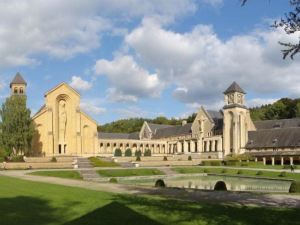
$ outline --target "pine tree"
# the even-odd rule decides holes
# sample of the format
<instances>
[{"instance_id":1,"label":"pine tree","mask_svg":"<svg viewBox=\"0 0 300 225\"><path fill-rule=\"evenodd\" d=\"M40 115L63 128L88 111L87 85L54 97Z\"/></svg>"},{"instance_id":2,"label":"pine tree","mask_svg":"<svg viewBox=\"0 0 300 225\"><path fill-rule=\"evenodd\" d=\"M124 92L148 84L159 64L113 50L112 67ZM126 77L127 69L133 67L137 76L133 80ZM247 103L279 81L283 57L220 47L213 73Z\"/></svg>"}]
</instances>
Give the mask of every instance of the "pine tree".
<instances>
[{"instance_id":1,"label":"pine tree","mask_svg":"<svg viewBox=\"0 0 300 225\"><path fill-rule=\"evenodd\" d=\"M1 120L0 125L0 142L3 149L10 155L16 155L20 154L29 155L32 153L31 148L31 141L35 131L33 123L30 116L31 112L26 106L26 96L20 95L14 95L7 98L0 111Z\"/></svg>"}]
</instances>

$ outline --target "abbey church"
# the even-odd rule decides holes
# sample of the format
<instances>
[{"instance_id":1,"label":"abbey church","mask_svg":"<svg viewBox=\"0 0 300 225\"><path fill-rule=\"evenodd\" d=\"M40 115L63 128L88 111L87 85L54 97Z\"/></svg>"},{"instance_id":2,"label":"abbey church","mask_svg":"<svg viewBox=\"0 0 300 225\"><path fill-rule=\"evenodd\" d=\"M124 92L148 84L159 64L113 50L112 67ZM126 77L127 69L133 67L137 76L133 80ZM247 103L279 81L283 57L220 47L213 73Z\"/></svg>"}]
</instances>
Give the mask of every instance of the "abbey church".
<instances>
[{"instance_id":1,"label":"abbey church","mask_svg":"<svg viewBox=\"0 0 300 225\"><path fill-rule=\"evenodd\" d=\"M278 161L282 164L287 161L291 163L299 162L300 156L300 119L273 120L253 122L250 117L250 113L246 105L245 98L246 93L237 83L233 82L224 92L224 107L218 111L208 110L202 107L198 111L195 120L191 123L182 122L182 125L174 126L148 123L145 121L140 131L135 133L107 133L97 132L97 122L80 108L80 94L66 83L62 83L51 89L44 94L45 103L32 118L37 131L31 147L45 156L69 155L74 156L113 156L116 149L121 149L123 155L129 147L133 152L150 150L152 155L167 155L182 154L193 155L205 159L223 159L226 155L248 153L254 156L256 160L271 161L272 165ZM27 84L19 72L10 84L11 95L26 95Z\"/></svg>"}]
</instances>

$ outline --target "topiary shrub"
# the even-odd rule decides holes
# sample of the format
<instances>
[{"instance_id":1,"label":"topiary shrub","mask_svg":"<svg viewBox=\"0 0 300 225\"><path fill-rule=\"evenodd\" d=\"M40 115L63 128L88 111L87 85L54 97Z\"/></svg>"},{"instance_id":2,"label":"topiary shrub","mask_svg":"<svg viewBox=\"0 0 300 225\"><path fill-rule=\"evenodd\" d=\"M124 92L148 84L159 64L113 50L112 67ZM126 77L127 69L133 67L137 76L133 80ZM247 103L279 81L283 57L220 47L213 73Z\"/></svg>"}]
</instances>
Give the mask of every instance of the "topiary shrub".
<instances>
[{"instance_id":1,"label":"topiary shrub","mask_svg":"<svg viewBox=\"0 0 300 225\"><path fill-rule=\"evenodd\" d=\"M217 181L217 182L214 187L214 190L219 191L227 191L227 187L225 182L223 181Z\"/></svg>"},{"instance_id":2,"label":"topiary shrub","mask_svg":"<svg viewBox=\"0 0 300 225\"><path fill-rule=\"evenodd\" d=\"M151 155L151 150L150 149L146 149L144 153L144 156L148 157L146 156L150 157L152 154Z\"/></svg>"},{"instance_id":3,"label":"topiary shrub","mask_svg":"<svg viewBox=\"0 0 300 225\"><path fill-rule=\"evenodd\" d=\"M287 175L288 174L284 171L280 173L279 176L282 177L286 177Z\"/></svg>"},{"instance_id":4,"label":"topiary shrub","mask_svg":"<svg viewBox=\"0 0 300 225\"><path fill-rule=\"evenodd\" d=\"M241 170L239 170L238 169L237 174L243 174L245 172Z\"/></svg>"},{"instance_id":5,"label":"topiary shrub","mask_svg":"<svg viewBox=\"0 0 300 225\"><path fill-rule=\"evenodd\" d=\"M228 172L227 169L223 169L222 168L221 173L227 173Z\"/></svg>"},{"instance_id":6,"label":"topiary shrub","mask_svg":"<svg viewBox=\"0 0 300 225\"><path fill-rule=\"evenodd\" d=\"M136 159L136 161L141 161L141 157L139 156L137 156Z\"/></svg>"},{"instance_id":7,"label":"topiary shrub","mask_svg":"<svg viewBox=\"0 0 300 225\"><path fill-rule=\"evenodd\" d=\"M121 157L122 156L122 152L121 149L117 148L116 150L115 148L114 156L117 157Z\"/></svg>"},{"instance_id":8,"label":"topiary shrub","mask_svg":"<svg viewBox=\"0 0 300 225\"><path fill-rule=\"evenodd\" d=\"M135 152L135 156L138 157L138 156L141 157L142 155L142 154L141 150L136 150Z\"/></svg>"},{"instance_id":9,"label":"topiary shrub","mask_svg":"<svg viewBox=\"0 0 300 225\"><path fill-rule=\"evenodd\" d=\"M129 148L125 150L125 156L127 157L131 157L132 155L132 150Z\"/></svg>"},{"instance_id":10,"label":"topiary shrub","mask_svg":"<svg viewBox=\"0 0 300 225\"><path fill-rule=\"evenodd\" d=\"M300 193L300 182L293 181L290 186L289 191L289 193Z\"/></svg>"},{"instance_id":11,"label":"topiary shrub","mask_svg":"<svg viewBox=\"0 0 300 225\"><path fill-rule=\"evenodd\" d=\"M163 188L166 187L164 180L160 179L158 179L155 183L155 187Z\"/></svg>"},{"instance_id":12,"label":"topiary shrub","mask_svg":"<svg viewBox=\"0 0 300 225\"><path fill-rule=\"evenodd\" d=\"M52 157L50 162L57 162L57 161L56 157Z\"/></svg>"},{"instance_id":13,"label":"topiary shrub","mask_svg":"<svg viewBox=\"0 0 300 225\"><path fill-rule=\"evenodd\" d=\"M257 171L256 175L261 176L259 175L263 175L263 171Z\"/></svg>"},{"instance_id":14,"label":"topiary shrub","mask_svg":"<svg viewBox=\"0 0 300 225\"><path fill-rule=\"evenodd\" d=\"M109 181L111 183L118 183L118 180L115 178L110 178Z\"/></svg>"},{"instance_id":15,"label":"topiary shrub","mask_svg":"<svg viewBox=\"0 0 300 225\"><path fill-rule=\"evenodd\" d=\"M204 169L203 172L205 173L209 173L209 170L208 169Z\"/></svg>"},{"instance_id":16,"label":"topiary shrub","mask_svg":"<svg viewBox=\"0 0 300 225\"><path fill-rule=\"evenodd\" d=\"M191 161L192 161L192 156L188 156L188 160Z\"/></svg>"},{"instance_id":17,"label":"topiary shrub","mask_svg":"<svg viewBox=\"0 0 300 225\"><path fill-rule=\"evenodd\" d=\"M167 156L164 156L163 159L163 161L168 161Z\"/></svg>"}]
</instances>

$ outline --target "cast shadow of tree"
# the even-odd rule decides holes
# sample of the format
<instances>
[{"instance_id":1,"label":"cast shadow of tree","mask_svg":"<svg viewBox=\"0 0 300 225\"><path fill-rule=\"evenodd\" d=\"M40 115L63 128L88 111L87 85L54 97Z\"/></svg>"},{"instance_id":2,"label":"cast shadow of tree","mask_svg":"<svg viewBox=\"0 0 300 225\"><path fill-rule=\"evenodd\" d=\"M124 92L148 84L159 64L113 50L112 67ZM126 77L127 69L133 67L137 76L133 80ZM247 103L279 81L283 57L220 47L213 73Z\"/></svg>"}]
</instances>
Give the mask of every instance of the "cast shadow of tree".
<instances>
[{"instance_id":1,"label":"cast shadow of tree","mask_svg":"<svg viewBox=\"0 0 300 225\"><path fill-rule=\"evenodd\" d=\"M49 205L48 201L42 199L29 197L25 196L17 196L19 197L7 198L0 198L0 225L13 225L17 224L28 225L43 225L60 221L55 215L56 210Z\"/></svg>"},{"instance_id":2,"label":"cast shadow of tree","mask_svg":"<svg viewBox=\"0 0 300 225\"><path fill-rule=\"evenodd\" d=\"M90 225L88 224L95 225L161 225L161 224L153 220L148 217L137 212L128 207L123 204L116 201L114 201L100 208L98 208L93 211L74 220L66 223L63 225Z\"/></svg>"}]
</instances>

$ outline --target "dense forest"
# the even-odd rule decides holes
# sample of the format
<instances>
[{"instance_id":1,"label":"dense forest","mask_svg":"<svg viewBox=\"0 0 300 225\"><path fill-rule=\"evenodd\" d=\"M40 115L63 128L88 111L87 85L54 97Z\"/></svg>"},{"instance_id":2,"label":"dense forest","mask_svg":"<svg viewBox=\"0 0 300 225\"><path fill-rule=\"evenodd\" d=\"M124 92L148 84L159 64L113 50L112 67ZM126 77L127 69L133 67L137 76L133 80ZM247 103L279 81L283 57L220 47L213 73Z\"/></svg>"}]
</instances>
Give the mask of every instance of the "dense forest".
<instances>
[{"instance_id":1,"label":"dense forest","mask_svg":"<svg viewBox=\"0 0 300 225\"><path fill-rule=\"evenodd\" d=\"M263 105L259 107L250 108L250 112L252 120L261 120L280 119L284 119L291 118L300 117L300 99L283 98L272 104ZM98 130L102 132L130 133L139 131L142 126L144 121L151 123L159 124L176 125L180 125L185 118L179 119L173 118L169 119L165 117L161 116L153 119L143 118L135 118L118 120L110 123L108 123L98 127ZM193 121L197 113L194 113L185 119L188 123Z\"/></svg>"}]
</instances>

